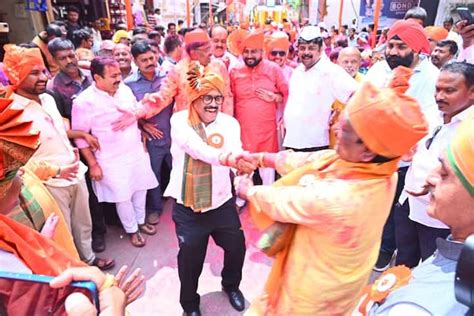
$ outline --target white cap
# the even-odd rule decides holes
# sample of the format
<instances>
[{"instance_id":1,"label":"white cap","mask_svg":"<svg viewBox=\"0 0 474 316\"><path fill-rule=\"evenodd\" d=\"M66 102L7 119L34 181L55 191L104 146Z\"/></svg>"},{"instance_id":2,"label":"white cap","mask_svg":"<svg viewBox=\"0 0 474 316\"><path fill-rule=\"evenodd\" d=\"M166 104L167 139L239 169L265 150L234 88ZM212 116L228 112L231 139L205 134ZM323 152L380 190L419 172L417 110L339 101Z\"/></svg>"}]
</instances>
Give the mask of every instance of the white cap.
<instances>
[{"instance_id":1,"label":"white cap","mask_svg":"<svg viewBox=\"0 0 474 316\"><path fill-rule=\"evenodd\" d=\"M325 28L323 29L327 30L327 26L325 22L319 22L317 26L321 28Z\"/></svg>"},{"instance_id":2,"label":"white cap","mask_svg":"<svg viewBox=\"0 0 474 316\"><path fill-rule=\"evenodd\" d=\"M320 30L320 28L315 26L305 26L302 30L299 38L305 41L310 41L316 38L321 37L322 37Z\"/></svg>"}]
</instances>

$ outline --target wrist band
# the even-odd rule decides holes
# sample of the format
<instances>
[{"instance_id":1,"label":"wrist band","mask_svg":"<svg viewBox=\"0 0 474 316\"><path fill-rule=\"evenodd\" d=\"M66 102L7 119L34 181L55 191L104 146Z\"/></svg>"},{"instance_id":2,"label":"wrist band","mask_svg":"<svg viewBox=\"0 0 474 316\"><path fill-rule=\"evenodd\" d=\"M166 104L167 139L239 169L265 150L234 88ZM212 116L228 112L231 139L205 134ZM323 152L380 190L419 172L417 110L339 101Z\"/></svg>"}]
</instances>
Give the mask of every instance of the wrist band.
<instances>
[{"instance_id":1,"label":"wrist band","mask_svg":"<svg viewBox=\"0 0 474 316\"><path fill-rule=\"evenodd\" d=\"M112 287L116 285L116 280L114 275L107 273L105 278L104 282L100 288L99 291L100 292L108 288Z\"/></svg>"},{"instance_id":2,"label":"wrist band","mask_svg":"<svg viewBox=\"0 0 474 316\"><path fill-rule=\"evenodd\" d=\"M230 152L228 153L227 153L223 159L219 158L220 161L223 166L229 166L229 157L230 157L232 153Z\"/></svg>"}]
</instances>

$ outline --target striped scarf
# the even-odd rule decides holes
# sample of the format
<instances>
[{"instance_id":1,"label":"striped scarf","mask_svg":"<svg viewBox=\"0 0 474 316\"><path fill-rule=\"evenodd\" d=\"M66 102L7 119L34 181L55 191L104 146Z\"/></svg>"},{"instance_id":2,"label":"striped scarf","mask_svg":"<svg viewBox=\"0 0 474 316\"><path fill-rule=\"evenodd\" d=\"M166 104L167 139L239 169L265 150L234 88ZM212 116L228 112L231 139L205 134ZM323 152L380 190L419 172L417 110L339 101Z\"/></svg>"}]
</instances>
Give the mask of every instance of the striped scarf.
<instances>
[{"instance_id":1,"label":"striped scarf","mask_svg":"<svg viewBox=\"0 0 474 316\"><path fill-rule=\"evenodd\" d=\"M184 206L192 208L194 212L200 212L204 209L210 208L212 204L212 166L209 164L200 160L194 159L186 153L185 156L182 187L182 200ZM188 123L205 142L208 142L205 130L199 116L191 104L189 111L189 116Z\"/></svg>"}]
</instances>

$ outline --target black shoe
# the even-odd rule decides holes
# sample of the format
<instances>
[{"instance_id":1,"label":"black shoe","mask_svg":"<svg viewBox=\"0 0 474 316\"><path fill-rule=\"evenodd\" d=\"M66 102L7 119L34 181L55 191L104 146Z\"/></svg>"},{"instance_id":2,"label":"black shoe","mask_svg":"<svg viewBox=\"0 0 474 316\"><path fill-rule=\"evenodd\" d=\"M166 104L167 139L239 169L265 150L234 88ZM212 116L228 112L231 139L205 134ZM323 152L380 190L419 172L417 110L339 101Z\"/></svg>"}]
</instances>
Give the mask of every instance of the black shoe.
<instances>
[{"instance_id":1,"label":"black shoe","mask_svg":"<svg viewBox=\"0 0 474 316\"><path fill-rule=\"evenodd\" d=\"M229 299L229 301L233 308L237 310L238 311L243 311L245 308L245 299L242 293L239 289L233 290L229 290L223 289L223 290L227 295Z\"/></svg>"},{"instance_id":2,"label":"black shoe","mask_svg":"<svg viewBox=\"0 0 474 316\"><path fill-rule=\"evenodd\" d=\"M384 252L380 251L379 254L377 261L373 269L374 271L379 272L383 272L389 268L390 266L391 261L394 255L395 254L391 254Z\"/></svg>"},{"instance_id":3,"label":"black shoe","mask_svg":"<svg viewBox=\"0 0 474 316\"><path fill-rule=\"evenodd\" d=\"M197 310L196 310L189 312L183 312L183 315L186 316L201 316L201 313L199 309Z\"/></svg>"},{"instance_id":4,"label":"black shoe","mask_svg":"<svg viewBox=\"0 0 474 316\"><path fill-rule=\"evenodd\" d=\"M97 236L92 239L92 249L95 253L99 253L104 251L106 248L105 241L105 237L104 235L100 235L98 236Z\"/></svg>"}]
</instances>

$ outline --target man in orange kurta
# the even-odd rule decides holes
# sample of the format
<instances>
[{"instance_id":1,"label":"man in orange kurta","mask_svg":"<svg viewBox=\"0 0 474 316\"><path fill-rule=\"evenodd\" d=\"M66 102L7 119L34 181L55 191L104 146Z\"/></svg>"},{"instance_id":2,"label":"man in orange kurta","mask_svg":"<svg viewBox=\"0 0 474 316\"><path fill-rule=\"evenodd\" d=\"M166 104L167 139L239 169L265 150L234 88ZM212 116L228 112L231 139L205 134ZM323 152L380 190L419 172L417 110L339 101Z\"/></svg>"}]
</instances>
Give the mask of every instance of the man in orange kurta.
<instances>
[{"instance_id":1,"label":"man in orange kurta","mask_svg":"<svg viewBox=\"0 0 474 316\"><path fill-rule=\"evenodd\" d=\"M249 33L242 43L242 55L244 63L232 69L230 74L231 82L231 88L234 95L235 105L235 116L241 126L241 136L243 148L250 152L274 152L278 151L278 146L276 112L278 104L286 100L288 93L288 82L285 78L280 66L263 58L264 40L264 35L260 32ZM264 185L274 182L274 170L267 168L263 168L259 170Z\"/></svg>"},{"instance_id":2,"label":"man in orange kurta","mask_svg":"<svg viewBox=\"0 0 474 316\"><path fill-rule=\"evenodd\" d=\"M187 92L187 74L190 62L199 62L202 67L204 67L206 72L212 72L217 74L222 77L225 83L224 98L224 103L222 107L222 112L233 116L233 97L230 88L229 74L224 63L219 60L211 60L212 53L211 52L212 47L210 39L207 33L200 29L186 33L184 40L188 56L181 60L168 74L160 88L160 90L144 98L144 106L135 114L139 117L149 118L157 114L169 105L174 101L174 111L187 110L190 104Z\"/></svg>"},{"instance_id":3,"label":"man in orange kurta","mask_svg":"<svg viewBox=\"0 0 474 316\"><path fill-rule=\"evenodd\" d=\"M395 191L397 179L396 171L398 162L427 132L427 124L416 100L390 89L380 90L367 82L359 88L349 102L341 118L336 149L310 153L282 152L278 154L257 154L260 165L275 167L284 176L272 186L253 186L250 180L244 178L237 183L237 193L250 201L252 216L261 229L272 225L284 225L286 241L283 250L277 253L263 297L255 301L247 314L254 315L349 315L357 301L357 295L367 283L373 266L377 258L383 226L388 215ZM272 224L271 219L280 223Z\"/></svg>"}]
</instances>

